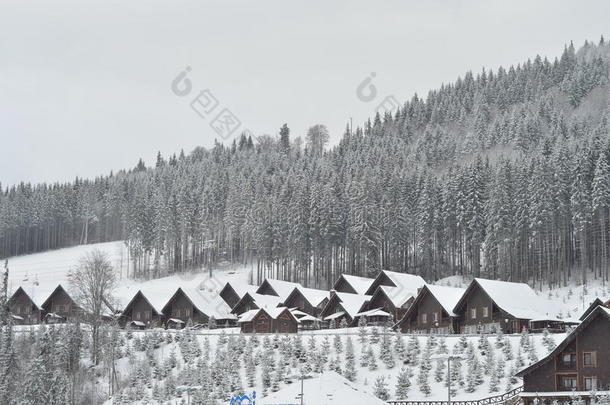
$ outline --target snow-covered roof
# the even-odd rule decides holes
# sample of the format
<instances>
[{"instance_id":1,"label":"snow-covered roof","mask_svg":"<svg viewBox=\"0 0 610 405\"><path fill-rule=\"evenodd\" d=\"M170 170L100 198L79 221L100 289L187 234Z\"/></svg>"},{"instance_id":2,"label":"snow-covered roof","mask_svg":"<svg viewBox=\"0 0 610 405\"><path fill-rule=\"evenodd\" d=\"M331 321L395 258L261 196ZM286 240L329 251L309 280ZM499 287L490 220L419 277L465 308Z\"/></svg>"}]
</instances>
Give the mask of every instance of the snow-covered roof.
<instances>
[{"instance_id":1,"label":"snow-covered roof","mask_svg":"<svg viewBox=\"0 0 610 405\"><path fill-rule=\"evenodd\" d=\"M282 303L282 299L280 297L268 295L264 295L255 293L247 293L253 300L259 308L273 308L277 306Z\"/></svg>"},{"instance_id":2,"label":"snow-covered roof","mask_svg":"<svg viewBox=\"0 0 610 405\"><path fill-rule=\"evenodd\" d=\"M31 286L20 286L13 294L13 295L21 288L29 297L38 309L41 310L43 304L47 299L55 290L59 285L55 285L51 287L49 285L45 286L39 286L33 285Z\"/></svg>"},{"instance_id":3,"label":"snow-covered roof","mask_svg":"<svg viewBox=\"0 0 610 405\"><path fill-rule=\"evenodd\" d=\"M450 316L456 316L453 311L458 302L465 292L465 288L460 288L444 286L432 285L426 285L426 287L435 298L449 315Z\"/></svg>"},{"instance_id":4,"label":"snow-covered roof","mask_svg":"<svg viewBox=\"0 0 610 405\"><path fill-rule=\"evenodd\" d=\"M324 320L332 320L340 317L346 314L345 313L344 311L340 311L335 313L334 313L324 318Z\"/></svg>"},{"instance_id":5,"label":"snow-covered roof","mask_svg":"<svg viewBox=\"0 0 610 405\"><path fill-rule=\"evenodd\" d=\"M409 292L414 296L417 295L418 289L422 287L426 284L424 279L422 277L415 275L406 273L402 273L385 270L381 271L395 284L397 288L401 288Z\"/></svg>"},{"instance_id":6,"label":"snow-covered roof","mask_svg":"<svg viewBox=\"0 0 610 405\"><path fill-rule=\"evenodd\" d=\"M308 314L304 312L299 310L296 308L290 308L290 310L296 317L300 317L307 316Z\"/></svg>"},{"instance_id":7,"label":"snow-covered roof","mask_svg":"<svg viewBox=\"0 0 610 405\"><path fill-rule=\"evenodd\" d=\"M312 306L316 307L322 303L326 299L330 298L330 292L325 290L313 289L299 286L294 288L300 290L300 292L307 300Z\"/></svg>"},{"instance_id":8,"label":"snow-covered roof","mask_svg":"<svg viewBox=\"0 0 610 405\"><path fill-rule=\"evenodd\" d=\"M357 294L365 294L366 292L374 281L374 279L357 276L352 275L342 274L341 277L355 290Z\"/></svg>"},{"instance_id":9,"label":"snow-covered roof","mask_svg":"<svg viewBox=\"0 0 610 405\"><path fill-rule=\"evenodd\" d=\"M298 319L302 322L305 321L311 321L315 322L316 321L320 321L320 319L315 317L311 315L307 315Z\"/></svg>"},{"instance_id":10,"label":"snow-covered roof","mask_svg":"<svg viewBox=\"0 0 610 405\"><path fill-rule=\"evenodd\" d=\"M476 278L474 279L497 305L501 309L517 318L524 319L534 319L548 317L549 310L546 303L536 295L535 291L528 284Z\"/></svg>"},{"instance_id":11,"label":"snow-covered roof","mask_svg":"<svg viewBox=\"0 0 610 405\"><path fill-rule=\"evenodd\" d=\"M308 404L315 404L338 403L354 405L387 405L387 403L367 392L362 388L343 377L332 371L327 371L314 378L303 380L303 403ZM280 403L285 404L299 402L294 398L298 398L301 391L301 384L291 384L276 392L271 393L264 397L264 403Z\"/></svg>"},{"instance_id":12,"label":"snow-covered roof","mask_svg":"<svg viewBox=\"0 0 610 405\"><path fill-rule=\"evenodd\" d=\"M364 304L371 300L371 296L367 295L353 294L347 293L335 292L335 293L341 302L341 306L348 315L353 319L355 318L362 308Z\"/></svg>"},{"instance_id":13,"label":"snow-covered roof","mask_svg":"<svg viewBox=\"0 0 610 405\"><path fill-rule=\"evenodd\" d=\"M410 290L405 289L401 287L379 286L379 287L392 302L395 307L401 307L408 301L416 295Z\"/></svg>"},{"instance_id":14,"label":"snow-covered roof","mask_svg":"<svg viewBox=\"0 0 610 405\"><path fill-rule=\"evenodd\" d=\"M273 308L263 308L250 310L246 312L240 316L237 322L240 323L250 322L260 311L264 311L267 314L273 319L277 319L284 311L289 308L283 307L275 307ZM288 312L298 323L299 321L289 309Z\"/></svg>"},{"instance_id":15,"label":"snow-covered roof","mask_svg":"<svg viewBox=\"0 0 610 405\"><path fill-rule=\"evenodd\" d=\"M254 285L245 284L233 283L228 283L226 284L230 284L233 289L238 295L241 299L246 293L255 293L256 291L259 287Z\"/></svg>"},{"instance_id":16,"label":"snow-covered roof","mask_svg":"<svg viewBox=\"0 0 610 405\"><path fill-rule=\"evenodd\" d=\"M374 309L358 313L358 316L363 316L367 317L376 316L388 317L392 316L387 312L382 310L384 309L381 308L377 308L375 309Z\"/></svg>"},{"instance_id":17,"label":"snow-covered roof","mask_svg":"<svg viewBox=\"0 0 610 405\"><path fill-rule=\"evenodd\" d=\"M290 282L276 279L272 279L266 278L265 280L273 289L278 295L282 302L288 297L295 287L302 287L299 283ZM260 289L260 285L256 292L259 293Z\"/></svg>"},{"instance_id":18,"label":"snow-covered roof","mask_svg":"<svg viewBox=\"0 0 610 405\"><path fill-rule=\"evenodd\" d=\"M172 322L178 324L184 324L185 322L179 319L175 318L171 318L167 321L170 322Z\"/></svg>"},{"instance_id":19,"label":"snow-covered roof","mask_svg":"<svg viewBox=\"0 0 610 405\"><path fill-rule=\"evenodd\" d=\"M213 317L216 319L236 319L235 315L231 314L231 309L225 301L221 298L219 294L205 290L202 290L194 288L181 288L184 293L198 310L209 317Z\"/></svg>"},{"instance_id":20,"label":"snow-covered roof","mask_svg":"<svg viewBox=\"0 0 610 405\"><path fill-rule=\"evenodd\" d=\"M142 327L146 326L145 325L144 322L140 321L139 321L134 320L129 323L137 326Z\"/></svg>"},{"instance_id":21,"label":"snow-covered roof","mask_svg":"<svg viewBox=\"0 0 610 405\"><path fill-rule=\"evenodd\" d=\"M132 294L131 298L122 306L121 306L124 311L130 303L134 300L139 291L150 304L158 314L163 314L163 308L167 303L171 297L175 292L175 290L166 289L158 288L153 288L150 286L143 286L139 290ZM121 294L126 294L133 290L125 290L125 289L121 291ZM119 302L126 302L125 297L119 298Z\"/></svg>"}]
</instances>

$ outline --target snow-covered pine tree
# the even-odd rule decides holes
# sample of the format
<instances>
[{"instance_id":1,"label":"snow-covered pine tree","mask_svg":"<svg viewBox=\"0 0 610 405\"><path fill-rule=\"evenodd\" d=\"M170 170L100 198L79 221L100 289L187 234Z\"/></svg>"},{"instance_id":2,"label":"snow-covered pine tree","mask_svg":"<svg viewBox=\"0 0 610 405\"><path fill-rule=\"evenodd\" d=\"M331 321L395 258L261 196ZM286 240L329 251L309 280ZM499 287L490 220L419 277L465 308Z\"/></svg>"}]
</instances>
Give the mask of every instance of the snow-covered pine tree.
<instances>
[{"instance_id":1,"label":"snow-covered pine tree","mask_svg":"<svg viewBox=\"0 0 610 405\"><path fill-rule=\"evenodd\" d=\"M411 378L411 371L406 367L402 367L397 377L395 392L395 396L397 400L405 400L408 398L408 394L411 386L410 376Z\"/></svg>"},{"instance_id":2,"label":"snow-covered pine tree","mask_svg":"<svg viewBox=\"0 0 610 405\"><path fill-rule=\"evenodd\" d=\"M344 377L350 381L355 381L357 376L357 372L355 362L354 346L352 340L351 336L348 336L346 342L345 358L345 362Z\"/></svg>"},{"instance_id":3,"label":"snow-covered pine tree","mask_svg":"<svg viewBox=\"0 0 610 405\"><path fill-rule=\"evenodd\" d=\"M367 351L367 356L368 368L370 371L374 371L378 368L376 356L372 347L372 345L369 345Z\"/></svg>"},{"instance_id":4,"label":"snow-covered pine tree","mask_svg":"<svg viewBox=\"0 0 610 405\"><path fill-rule=\"evenodd\" d=\"M359 341L362 346L366 344L368 340L368 335L367 328L366 330L367 324L366 317L359 317L358 325L359 333Z\"/></svg>"},{"instance_id":5,"label":"snow-covered pine tree","mask_svg":"<svg viewBox=\"0 0 610 405\"><path fill-rule=\"evenodd\" d=\"M379 376L375 381L373 391L374 395L384 401L385 401L389 400L390 394L389 395L388 385L384 376Z\"/></svg>"}]
</instances>

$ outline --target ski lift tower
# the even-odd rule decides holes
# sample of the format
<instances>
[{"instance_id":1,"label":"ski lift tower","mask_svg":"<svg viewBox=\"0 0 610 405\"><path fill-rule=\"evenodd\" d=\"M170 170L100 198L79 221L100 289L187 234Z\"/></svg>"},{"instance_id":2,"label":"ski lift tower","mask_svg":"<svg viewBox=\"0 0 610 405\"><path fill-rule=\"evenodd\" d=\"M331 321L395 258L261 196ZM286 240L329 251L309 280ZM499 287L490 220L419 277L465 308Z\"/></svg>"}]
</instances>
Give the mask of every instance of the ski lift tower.
<instances>
[{"instance_id":1,"label":"ski lift tower","mask_svg":"<svg viewBox=\"0 0 610 405\"><path fill-rule=\"evenodd\" d=\"M206 249L207 257L209 268L209 273L210 279L212 276L212 272L213 254L213 250L216 246L216 242L213 238L204 242L204 249Z\"/></svg>"}]
</instances>

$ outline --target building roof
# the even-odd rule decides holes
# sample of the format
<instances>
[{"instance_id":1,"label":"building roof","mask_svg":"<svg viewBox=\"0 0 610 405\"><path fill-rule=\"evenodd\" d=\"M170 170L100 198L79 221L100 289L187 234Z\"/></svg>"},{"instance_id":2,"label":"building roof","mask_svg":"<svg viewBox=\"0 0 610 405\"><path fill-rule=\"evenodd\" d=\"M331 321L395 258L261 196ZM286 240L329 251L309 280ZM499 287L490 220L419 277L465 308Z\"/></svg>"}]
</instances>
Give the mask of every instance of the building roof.
<instances>
[{"instance_id":1,"label":"building roof","mask_svg":"<svg viewBox=\"0 0 610 405\"><path fill-rule=\"evenodd\" d=\"M231 288L241 299L246 293L250 292L253 293L260 287L253 285L227 282L223 287L221 291L227 288Z\"/></svg>"},{"instance_id":2,"label":"building roof","mask_svg":"<svg viewBox=\"0 0 610 405\"><path fill-rule=\"evenodd\" d=\"M181 288L183 292L197 309L209 317L213 317L216 319L236 319L235 315L231 314L231 309L225 301L217 293L193 288Z\"/></svg>"},{"instance_id":3,"label":"building roof","mask_svg":"<svg viewBox=\"0 0 610 405\"><path fill-rule=\"evenodd\" d=\"M288 297L295 287L300 287L302 286L298 283L291 282L275 279L266 278L261 285L257 288L256 293L260 295L260 290L262 286L265 282L269 284L273 290L277 293L280 298L282 302Z\"/></svg>"},{"instance_id":4,"label":"building roof","mask_svg":"<svg viewBox=\"0 0 610 405\"><path fill-rule=\"evenodd\" d=\"M341 306L350 318L354 319L362 309L364 305L370 301L371 296L367 295L354 294L348 293L334 292L341 303Z\"/></svg>"},{"instance_id":5,"label":"building roof","mask_svg":"<svg viewBox=\"0 0 610 405\"><path fill-rule=\"evenodd\" d=\"M360 316L364 316L366 317L373 316L392 317L390 316L392 315L385 311L384 312L382 308L378 308L374 309L358 313L357 315Z\"/></svg>"},{"instance_id":6,"label":"building roof","mask_svg":"<svg viewBox=\"0 0 610 405\"><path fill-rule=\"evenodd\" d=\"M355 290L357 294L365 294L370 287L374 280L375 279L345 274L343 274L339 277L342 278Z\"/></svg>"},{"instance_id":7,"label":"building roof","mask_svg":"<svg viewBox=\"0 0 610 405\"><path fill-rule=\"evenodd\" d=\"M460 288L444 286L432 285L427 284L425 287L434 297L448 314L450 316L456 316L453 310L460 299L466 290L465 288Z\"/></svg>"},{"instance_id":8,"label":"building roof","mask_svg":"<svg viewBox=\"0 0 610 405\"><path fill-rule=\"evenodd\" d=\"M475 278L468 287L462 297L454 307L454 313L464 301L469 291L476 285L480 286L499 308L518 319L523 319L527 320L547 317L550 310L547 303L538 297L533 289L528 284L495 280L491 280L479 278Z\"/></svg>"},{"instance_id":9,"label":"building roof","mask_svg":"<svg viewBox=\"0 0 610 405\"><path fill-rule=\"evenodd\" d=\"M276 307L272 308L263 308L250 310L241 315L238 320L238 323L243 323L252 321L256 315L262 311L269 315L273 319L277 319L283 312L288 312L295 321L299 323L299 321L290 310L286 307Z\"/></svg>"},{"instance_id":10,"label":"building roof","mask_svg":"<svg viewBox=\"0 0 610 405\"><path fill-rule=\"evenodd\" d=\"M42 305L47 299L55 290L58 286L48 287L42 287L33 285L33 286L24 288L23 286L18 287L12 295L9 301L13 299L20 290L34 303L38 310L42 310Z\"/></svg>"},{"instance_id":11,"label":"building roof","mask_svg":"<svg viewBox=\"0 0 610 405\"><path fill-rule=\"evenodd\" d=\"M399 287L379 286L375 292L373 296L374 296L382 292L385 294L395 307L400 308L412 298L414 298L416 294L409 290Z\"/></svg>"},{"instance_id":12,"label":"building roof","mask_svg":"<svg viewBox=\"0 0 610 405\"><path fill-rule=\"evenodd\" d=\"M173 295L171 290L166 290L154 289L143 287L134 294L129 302L123 307L123 312L130 306L139 294L145 299L158 314L163 314L163 309L165 305L171 297Z\"/></svg>"},{"instance_id":13,"label":"building roof","mask_svg":"<svg viewBox=\"0 0 610 405\"><path fill-rule=\"evenodd\" d=\"M566 336L564 340L557 345L549 354L537 362L517 372L516 376L522 377L523 375L527 374L537 368L549 361L555 358L555 356L563 351L568 344L570 344L581 331L589 325L592 320L598 316L603 316L610 321L610 308L602 306L597 306L571 333Z\"/></svg>"},{"instance_id":14,"label":"building roof","mask_svg":"<svg viewBox=\"0 0 610 405\"><path fill-rule=\"evenodd\" d=\"M302 295L312 306L316 307L322 303L322 302L330 297L330 292L322 290L314 289L298 286L293 289L290 295L297 289Z\"/></svg>"},{"instance_id":15,"label":"building roof","mask_svg":"<svg viewBox=\"0 0 610 405\"><path fill-rule=\"evenodd\" d=\"M414 297L417 293L418 289L425 285L425 281L422 277L415 275L406 273L402 273L385 270L381 271L399 288L402 288L411 292Z\"/></svg>"},{"instance_id":16,"label":"building roof","mask_svg":"<svg viewBox=\"0 0 610 405\"><path fill-rule=\"evenodd\" d=\"M595 299L583 313L580 317L579 320L581 321L585 319L598 305L604 305L604 302L598 297L595 298Z\"/></svg>"}]
</instances>

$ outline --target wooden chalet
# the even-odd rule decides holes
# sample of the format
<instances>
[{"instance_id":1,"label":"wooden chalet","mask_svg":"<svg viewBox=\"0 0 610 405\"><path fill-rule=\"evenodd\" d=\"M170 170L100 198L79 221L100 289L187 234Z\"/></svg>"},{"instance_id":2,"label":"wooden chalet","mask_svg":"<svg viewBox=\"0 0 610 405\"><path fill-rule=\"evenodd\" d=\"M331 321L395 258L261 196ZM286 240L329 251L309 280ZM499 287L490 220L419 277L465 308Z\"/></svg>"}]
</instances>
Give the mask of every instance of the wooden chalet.
<instances>
[{"instance_id":1,"label":"wooden chalet","mask_svg":"<svg viewBox=\"0 0 610 405\"><path fill-rule=\"evenodd\" d=\"M219 294L221 298L222 298L232 310L242 297L248 292L254 293L258 288L257 286L247 285L240 285L234 284L227 282L221 290Z\"/></svg>"},{"instance_id":2,"label":"wooden chalet","mask_svg":"<svg viewBox=\"0 0 610 405\"><path fill-rule=\"evenodd\" d=\"M48 293L41 292L36 289L32 289L30 293L26 292L24 288L20 286L11 296L8 302L9 310L16 324L24 324L29 325L42 323L44 319L44 311L42 307L43 300L48 296Z\"/></svg>"},{"instance_id":3,"label":"wooden chalet","mask_svg":"<svg viewBox=\"0 0 610 405\"><path fill-rule=\"evenodd\" d=\"M43 303L42 308L44 312L45 322L50 323L55 323L72 322L77 320L84 321L84 312L82 308L62 285L58 285L55 289Z\"/></svg>"},{"instance_id":4,"label":"wooden chalet","mask_svg":"<svg viewBox=\"0 0 610 405\"><path fill-rule=\"evenodd\" d=\"M166 325L173 328L179 328L183 327L190 322L194 324L202 324L207 325L212 316L218 324L224 324L226 323L235 324L236 317L230 313L230 309L224 300L219 295L202 290L189 289L180 287L176 291L164 306L162 312L167 320Z\"/></svg>"},{"instance_id":5,"label":"wooden chalet","mask_svg":"<svg viewBox=\"0 0 610 405\"><path fill-rule=\"evenodd\" d=\"M417 295L418 290L426 284L423 278L419 276L406 273L400 273L386 270L382 270L370 285L364 294L372 296L380 286L396 287L402 290L401 295L409 293L413 296Z\"/></svg>"},{"instance_id":6,"label":"wooden chalet","mask_svg":"<svg viewBox=\"0 0 610 405\"><path fill-rule=\"evenodd\" d=\"M327 322L337 329L341 323L344 318L349 328L350 327L355 327L358 323L358 314L367 310L367 306L371 297L364 295L344 293L333 291L331 291L330 299L320 314L320 318Z\"/></svg>"},{"instance_id":7,"label":"wooden chalet","mask_svg":"<svg viewBox=\"0 0 610 405\"><path fill-rule=\"evenodd\" d=\"M128 326L140 329L152 327L159 327L163 325L165 321L165 317L163 313L163 306L166 300L157 293L151 292L144 292L140 289L124 308L119 319L119 323L123 326Z\"/></svg>"},{"instance_id":8,"label":"wooden chalet","mask_svg":"<svg viewBox=\"0 0 610 405\"><path fill-rule=\"evenodd\" d=\"M400 287L392 287L381 285L374 292L368 304L368 309L381 309L390 315L391 319L389 319L393 324L398 320L402 318L414 300L415 296L410 290L407 290Z\"/></svg>"},{"instance_id":9,"label":"wooden chalet","mask_svg":"<svg viewBox=\"0 0 610 405\"><path fill-rule=\"evenodd\" d=\"M257 289L255 292L256 294L265 295L270 295L279 297L282 302L288 297L295 287L301 287L300 283L289 282L281 280L273 279L266 278Z\"/></svg>"},{"instance_id":10,"label":"wooden chalet","mask_svg":"<svg viewBox=\"0 0 610 405\"><path fill-rule=\"evenodd\" d=\"M600 298L596 297L596 298L589 306L581 316L578 320L583 321L591 312L597 308L597 306L604 306L610 308L610 300L609 300L605 302L600 299Z\"/></svg>"},{"instance_id":11,"label":"wooden chalet","mask_svg":"<svg viewBox=\"0 0 610 405\"><path fill-rule=\"evenodd\" d=\"M342 274L337 280L333 286L333 290L339 292L364 295L370 287L375 280L374 279L357 276L352 275Z\"/></svg>"},{"instance_id":12,"label":"wooden chalet","mask_svg":"<svg viewBox=\"0 0 610 405\"><path fill-rule=\"evenodd\" d=\"M567 403L579 398L584 399L587 403L590 402L591 393L595 391L597 395L610 395L610 364L609 360L610 348L610 309L603 306L596 306L577 328L564 339L551 353L541 360L517 373L518 376L523 378L523 391L521 395L524 405L541 404L549 405L556 401L560 403Z\"/></svg>"},{"instance_id":13,"label":"wooden chalet","mask_svg":"<svg viewBox=\"0 0 610 405\"><path fill-rule=\"evenodd\" d=\"M426 285L422 287L412 303L395 327L400 329L404 333L427 333L450 334L459 332L456 314L453 311L453 309L464 293L465 289L444 286Z\"/></svg>"},{"instance_id":14,"label":"wooden chalet","mask_svg":"<svg viewBox=\"0 0 610 405\"><path fill-rule=\"evenodd\" d=\"M243 314L238 321L242 333L297 333L299 321L297 319L287 307L277 307L273 308L264 308L251 310Z\"/></svg>"},{"instance_id":15,"label":"wooden chalet","mask_svg":"<svg viewBox=\"0 0 610 405\"><path fill-rule=\"evenodd\" d=\"M235 305L231 310L231 313L235 315L240 315L244 313L254 309L267 308L272 308L281 305L281 298L273 295L264 295L253 293L247 292Z\"/></svg>"},{"instance_id":16,"label":"wooden chalet","mask_svg":"<svg viewBox=\"0 0 610 405\"><path fill-rule=\"evenodd\" d=\"M329 300L330 292L328 291L299 287L295 287L293 290L284 301L283 305L289 308L295 308L305 313L314 317L318 317L322 310Z\"/></svg>"},{"instance_id":17,"label":"wooden chalet","mask_svg":"<svg viewBox=\"0 0 610 405\"><path fill-rule=\"evenodd\" d=\"M544 311L545 304L527 284L475 278L469 285L453 310L458 318L460 333L472 334L477 333L492 333L500 330L504 333L519 333L529 328L529 322L533 319L548 318L548 314Z\"/></svg>"}]
</instances>

